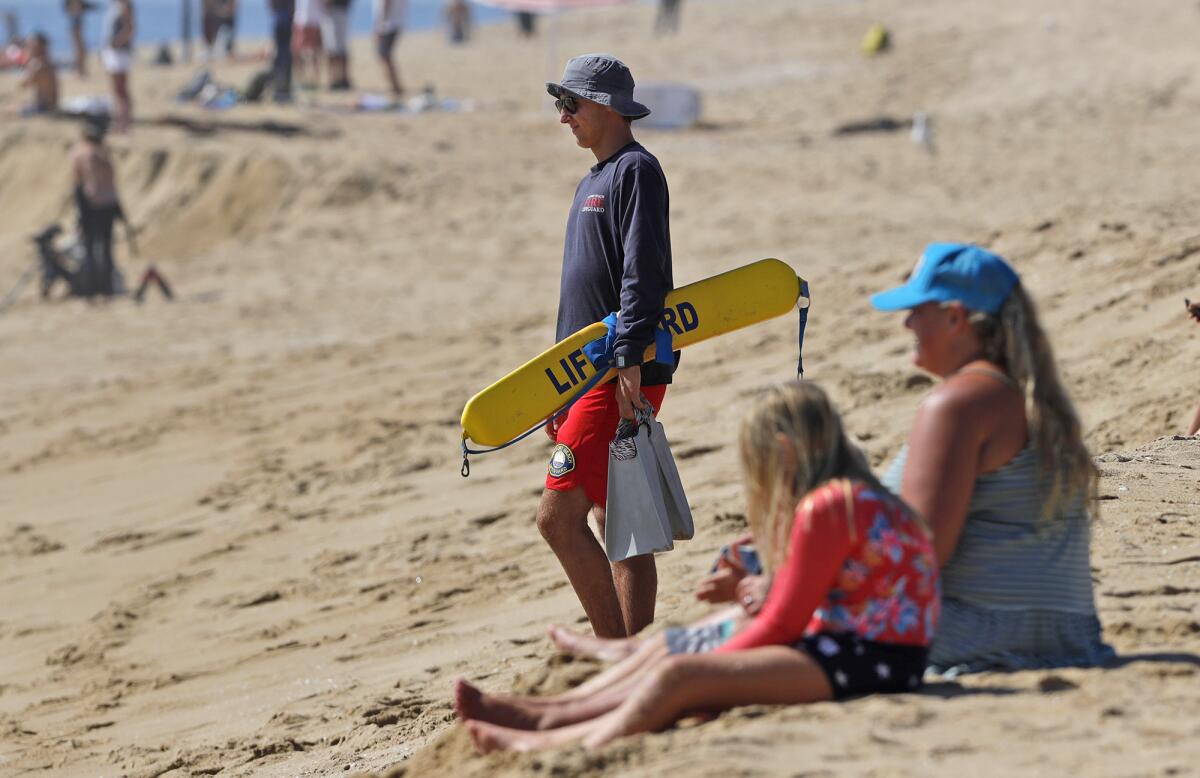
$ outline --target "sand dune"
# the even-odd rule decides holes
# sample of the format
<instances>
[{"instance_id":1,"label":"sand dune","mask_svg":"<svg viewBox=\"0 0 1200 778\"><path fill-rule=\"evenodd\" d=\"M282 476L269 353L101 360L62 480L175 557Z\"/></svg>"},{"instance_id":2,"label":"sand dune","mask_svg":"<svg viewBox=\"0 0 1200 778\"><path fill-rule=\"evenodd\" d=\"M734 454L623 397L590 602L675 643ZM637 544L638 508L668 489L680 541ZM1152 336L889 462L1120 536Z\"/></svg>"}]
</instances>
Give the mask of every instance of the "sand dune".
<instances>
[{"instance_id":1,"label":"sand dune","mask_svg":"<svg viewBox=\"0 0 1200 778\"><path fill-rule=\"evenodd\" d=\"M471 111L403 116L346 114L327 96L323 107L246 107L218 115L171 101L190 73L141 67L134 75L140 126L113 142L128 210L143 230L138 258L118 244L129 277L153 259L178 289L177 303L41 303L30 289L0 319L0 655L0 773L64 775L582 774L1029 775L1189 775L1200 761L1200 559L1197 440L1177 438L1200 398L1194 382L1200 332L1183 316L1182 297L1200 297L1195 154L1197 10L1171 2L850 3L688 2L680 36L652 39L649 5L562 17L559 54L612 49L645 81L683 81L703 90L704 124L688 131L642 133L671 181L676 281L682 284L767 255L785 259L811 280L815 299L806 348L807 375L830 389L875 464L897 451L928 381L909 364L910 339L897 317L872 312L866 295L899 280L928 240L976 240L1010 257L1039 302L1103 475L1092 557L1101 618L1122 659L1115 668L978 675L909 696L787 709L751 708L589 754L572 748L537 756L475 758L452 719L450 683L464 675L491 689L556 690L595 669L554 655L542 632L547 622L580 623L579 605L532 522L548 447L537 439L474 461L470 480L459 477L458 414L469 395L546 345L552 336L566 204L591 158L573 146L544 107L545 47L504 28L483 29L471 47L449 50L435 34L406 36L399 49L408 83L474 102ZM690 350L663 412L697 521L697 538L663 557L657 626L703 614L690 590L718 547L744 525L733 441L743 402L760 386L794 374L796 319L787 316ZM78 130L69 121L4 121L0 128L0 278L15 279L31 260L27 237L50 220L71 218L65 152ZM933 154L898 132L834 136L839 124L919 111L933 117ZM868 61L856 51L863 30L879 19L892 29L895 51ZM364 41L356 64L364 89L381 88ZM63 83L68 95L102 91L100 76ZM221 65L217 76L237 84L255 65ZM14 78L4 75L0 100L16 96Z\"/></svg>"}]
</instances>

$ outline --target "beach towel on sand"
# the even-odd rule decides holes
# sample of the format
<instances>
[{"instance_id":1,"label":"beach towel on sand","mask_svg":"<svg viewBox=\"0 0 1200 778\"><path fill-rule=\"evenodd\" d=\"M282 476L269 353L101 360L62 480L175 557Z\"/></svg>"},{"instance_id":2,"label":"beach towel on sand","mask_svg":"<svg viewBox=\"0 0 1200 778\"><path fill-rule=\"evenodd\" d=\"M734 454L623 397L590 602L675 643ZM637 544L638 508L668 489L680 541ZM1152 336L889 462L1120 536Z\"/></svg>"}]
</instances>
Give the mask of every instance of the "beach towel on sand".
<instances>
[{"instance_id":1,"label":"beach towel on sand","mask_svg":"<svg viewBox=\"0 0 1200 778\"><path fill-rule=\"evenodd\" d=\"M615 562L635 556L673 549L673 540L688 540L694 535L694 525L687 499L661 423L654 418L648 402L646 411L636 410L636 421L621 420L616 435L609 447L609 467L605 529L605 546L609 560Z\"/></svg>"}]
</instances>

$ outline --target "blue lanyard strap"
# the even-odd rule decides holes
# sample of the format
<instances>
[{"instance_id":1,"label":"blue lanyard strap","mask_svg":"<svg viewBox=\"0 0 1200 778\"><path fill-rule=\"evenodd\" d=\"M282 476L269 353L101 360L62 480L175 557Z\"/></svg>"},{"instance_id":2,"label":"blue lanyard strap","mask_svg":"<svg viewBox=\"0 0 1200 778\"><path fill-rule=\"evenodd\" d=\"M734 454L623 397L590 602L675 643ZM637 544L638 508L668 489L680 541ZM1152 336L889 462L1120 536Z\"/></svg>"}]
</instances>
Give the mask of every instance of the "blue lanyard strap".
<instances>
[{"instance_id":1,"label":"blue lanyard strap","mask_svg":"<svg viewBox=\"0 0 1200 778\"><path fill-rule=\"evenodd\" d=\"M804 306L799 309L798 348L797 376L798 380L803 380L804 375L803 360L803 347L806 328L808 321L808 315L811 302L809 287L808 282L802 280L800 288L801 296L804 300Z\"/></svg>"}]
</instances>

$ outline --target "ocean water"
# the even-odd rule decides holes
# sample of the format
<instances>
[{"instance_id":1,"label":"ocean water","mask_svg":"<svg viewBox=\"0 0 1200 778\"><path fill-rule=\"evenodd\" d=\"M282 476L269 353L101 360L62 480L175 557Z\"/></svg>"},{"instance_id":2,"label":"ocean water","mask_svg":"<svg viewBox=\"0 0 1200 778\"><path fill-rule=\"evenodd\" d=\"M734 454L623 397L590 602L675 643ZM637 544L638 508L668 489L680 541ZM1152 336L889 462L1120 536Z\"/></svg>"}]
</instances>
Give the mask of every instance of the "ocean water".
<instances>
[{"instance_id":1,"label":"ocean water","mask_svg":"<svg viewBox=\"0 0 1200 778\"><path fill-rule=\"evenodd\" d=\"M0 18L7 12L15 13L21 34L26 35L35 30L41 30L49 36L53 55L56 59L70 58L69 31L62 0L0 0ZM180 39L183 0L133 0L137 18L137 45L142 46ZM237 37L242 40L270 38L270 17L268 0L238 0ZM431 29L442 24L443 0L409 0L406 30ZM372 19L372 0L353 0L350 10L352 35L370 34ZM98 8L85 16L85 37L91 50L97 48L102 36L102 19L109 0L91 0ZM509 13L491 7L472 5L475 24L486 24L509 19ZM200 17L200 0L190 0L192 7L192 28L194 41L199 41ZM1 25L0 36L7 37Z\"/></svg>"}]
</instances>

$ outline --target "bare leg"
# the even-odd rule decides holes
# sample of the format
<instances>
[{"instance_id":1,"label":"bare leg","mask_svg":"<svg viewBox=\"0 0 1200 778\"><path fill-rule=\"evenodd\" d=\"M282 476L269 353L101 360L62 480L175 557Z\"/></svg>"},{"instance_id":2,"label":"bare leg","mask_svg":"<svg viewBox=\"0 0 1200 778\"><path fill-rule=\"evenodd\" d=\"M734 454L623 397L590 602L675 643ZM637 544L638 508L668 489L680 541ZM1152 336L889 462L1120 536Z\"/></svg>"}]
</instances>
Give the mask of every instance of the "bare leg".
<instances>
[{"instance_id":1,"label":"bare leg","mask_svg":"<svg viewBox=\"0 0 1200 778\"><path fill-rule=\"evenodd\" d=\"M639 675L652 665L654 660L666 655L667 651L665 636L660 634L642 641L633 654L607 668L578 686L553 697L539 699L561 702L579 700L605 689L632 675Z\"/></svg>"},{"instance_id":2,"label":"bare leg","mask_svg":"<svg viewBox=\"0 0 1200 778\"><path fill-rule=\"evenodd\" d=\"M121 133L127 132L131 121L132 106L128 90L128 73L112 73L111 80L114 96L114 130Z\"/></svg>"},{"instance_id":3,"label":"bare leg","mask_svg":"<svg viewBox=\"0 0 1200 778\"><path fill-rule=\"evenodd\" d=\"M654 555L646 554L611 564L613 579L625 626L625 634L632 637L653 622L657 588L657 576ZM605 510L596 505L592 511L593 517L597 524L601 538L604 534Z\"/></svg>"},{"instance_id":4,"label":"bare leg","mask_svg":"<svg viewBox=\"0 0 1200 778\"><path fill-rule=\"evenodd\" d=\"M1200 405L1198 405L1194 416L1188 430L1188 436L1195 436L1199 430L1200 432Z\"/></svg>"},{"instance_id":5,"label":"bare leg","mask_svg":"<svg viewBox=\"0 0 1200 778\"><path fill-rule=\"evenodd\" d=\"M545 489L538 507L537 518L538 529L560 561L587 615L595 634L600 637L622 637L626 635L625 624L607 556L587 525L587 514L592 504L581 487L564 492Z\"/></svg>"},{"instance_id":6,"label":"bare leg","mask_svg":"<svg viewBox=\"0 0 1200 778\"><path fill-rule=\"evenodd\" d=\"M544 698L488 694L462 679L457 681L454 690L454 707L459 720L483 721L516 730L552 730L579 722L594 719L620 705L641 680L644 673L638 672L620 679L608 687L578 699L556 701Z\"/></svg>"},{"instance_id":7,"label":"bare leg","mask_svg":"<svg viewBox=\"0 0 1200 778\"><path fill-rule=\"evenodd\" d=\"M617 706L667 652L666 641L660 638L649 640L637 654L595 676L583 685L558 695L539 697L519 695L489 694L461 679L454 686L454 706L457 714L461 720L480 720L516 729L550 729L595 717Z\"/></svg>"},{"instance_id":8,"label":"bare leg","mask_svg":"<svg viewBox=\"0 0 1200 778\"><path fill-rule=\"evenodd\" d=\"M643 643L643 639L635 637L610 639L600 638L575 631L560 625L549 625L548 630L549 637L559 650L571 655L594 659L608 663L618 662L636 653ZM690 626L703 626L729 620L735 621L736 625L735 631L741 628L747 620L747 615L740 605L717 610L694 622ZM661 641L661 635L651 640Z\"/></svg>"},{"instance_id":9,"label":"bare leg","mask_svg":"<svg viewBox=\"0 0 1200 778\"><path fill-rule=\"evenodd\" d=\"M393 96L398 96L402 95L404 90L401 85L397 68L392 57L389 56L380 58Z\"/></svg>"},{"instance_id":10,"label":"bare leg","mask_svg":"<svg viewBox=\"0 0 1200 778\"><path fill-rule=\"evenodd\" d=\"M467 721L467 728L477 749L482 753L497 750L531 751L558 746L581 739L587 748L596 748L625 735L662 729L689 711L720 710L747 704L798 704L832 699L832 691L820 667L805 653L789 647L771 646L734 653L666 657L656 663L653 670L618 707L595 719L544 732L524 731L476 721Z\"/></svg>"},{"instance_id":11,"label":"bare leg","mask_svg":"<svg viewBox=\"0 0 1200 778\"><path fill-rule=\"evenodd\" d=\"M636 637L624 638L601 638L577 632L558 625L550 625L547 630L551 640L561 652L582 657L595 659L608 663L617 662L634 653L641 644L641 639Z\"/></svg>"},{"instance_id":12,"label":"bare leg","mask_svg":"<svg viewBox=\"0 0 1200 778\"><path fill-rule=\"evenodd\" d=\"M81 77L85 77L87 69L86 62L87 54L86 47L80 27L73 27L72 32L72 39L74 51L74 64L77 74Z\"/></svg>"}]
</instances>

